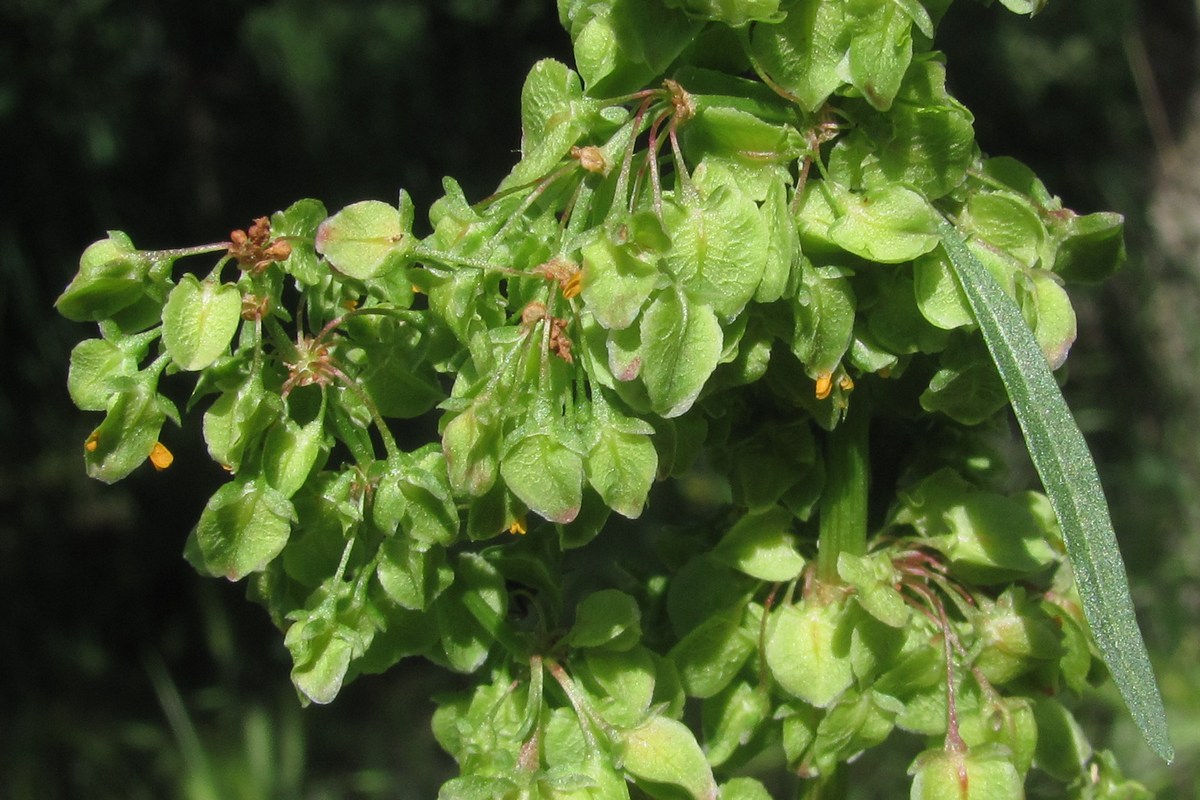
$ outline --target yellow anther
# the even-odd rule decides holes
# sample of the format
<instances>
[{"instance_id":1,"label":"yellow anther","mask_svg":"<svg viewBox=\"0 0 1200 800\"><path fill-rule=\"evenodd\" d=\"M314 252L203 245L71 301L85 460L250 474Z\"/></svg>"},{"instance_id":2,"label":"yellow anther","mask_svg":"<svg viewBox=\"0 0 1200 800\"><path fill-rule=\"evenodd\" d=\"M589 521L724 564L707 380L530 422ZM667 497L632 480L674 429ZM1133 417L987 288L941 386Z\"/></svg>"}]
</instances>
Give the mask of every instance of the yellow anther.
<instances>
[{"instance_id":1,"label":"yellow anther","mask_svg":"<svg viewBox=\"0 0 1200 800\"><path fill-rule=\"evenodd\" d=\"M156 470L161 471L167 469L172 465L174 458L173 454L160 442L156 442L151 451L149 458Z\"/></svg>"},{"instance_id":2,"label":"yellow anther","mask_svg":"<svg viewBox=\"0 0 1200 800\"><path fill-rule=\"evenodd\" d=\"M849 392L853 390L855 385L851 377L844 373L839 379L838 384L841 389L845 392Z\"/></svg>"},{"instance_id":3,"label":"yellow anther","mask_svg":"<svg viewBox=\"0 0 1200 800\"><path fill-rule=\"evenodd\" d=\"M832 377L832 373L826 372L822 372L817 376L815 393L816 399L821 400L828 398L831 393L833 384Z\"/></svg>"},{"instance_id":4,"label":"yellow anther","mask_svg":"<svg viewBox=\"0 0 1200 800\"><path fill-rule=\"evenodd\" d=\"M99 436L97 432L93 432L86 440L84 446L86 452L95 452L98 447Z\"/></svg>"},{"instance_id":5,"label":"yellow anther","mask_svg":"<svg viewBox=\"0 0 1200 800\"><path fill-rule=\"evenodd\" d=\"M580 294L582 286L582 269L571 275L562 285L562 296L566 299L572 298Z\"/></svg>"},{"instance_id":6,"label":"yellow anther","mask_svg":"<svg viewBox=\"0 0 1200 800\"><path fill-rule=\"evenodd\" d=\"M524 519L523 518L515 520L509 527L507 531L511 534L516 535L525 535L527 531Z\"/></svg>"}]
</instances>

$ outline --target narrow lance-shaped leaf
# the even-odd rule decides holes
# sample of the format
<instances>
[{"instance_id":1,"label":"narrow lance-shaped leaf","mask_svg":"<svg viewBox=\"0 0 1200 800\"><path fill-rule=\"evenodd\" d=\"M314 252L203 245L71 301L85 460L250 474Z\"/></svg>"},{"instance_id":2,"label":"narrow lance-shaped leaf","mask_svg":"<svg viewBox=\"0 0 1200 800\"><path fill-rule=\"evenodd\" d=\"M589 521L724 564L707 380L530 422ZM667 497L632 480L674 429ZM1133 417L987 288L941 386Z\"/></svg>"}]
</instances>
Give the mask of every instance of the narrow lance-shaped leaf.
<instances>
[{"instance_id":1,"label":"narrow lance-shaped leaf","mask_svg":"<svg viewBox=\"0 0 1200 800\"><path fill-rule=\"evenodd\" d=\"M1168 739L1164 707L1135 616L1123 564L1094 462L1054 379L1044 355L1018 309L969 249L963 236L944 219L939 224L941 239L1007 390L1030 453L1060 523L1088 622L1109 670L1134 719L1150 747L1168 763L1175 753Z\"/></svg>"}]
</instances>

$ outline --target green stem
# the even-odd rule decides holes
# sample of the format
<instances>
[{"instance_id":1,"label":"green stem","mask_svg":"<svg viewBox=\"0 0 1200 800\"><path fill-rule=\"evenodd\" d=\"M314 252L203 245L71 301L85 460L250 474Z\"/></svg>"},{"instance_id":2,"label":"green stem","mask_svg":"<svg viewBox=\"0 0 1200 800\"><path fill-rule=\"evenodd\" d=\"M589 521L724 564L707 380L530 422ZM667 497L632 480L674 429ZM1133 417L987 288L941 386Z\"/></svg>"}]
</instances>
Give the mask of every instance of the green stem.
<instances>
[{"instance_id":1,"label":"green stem","mask_svg":"<svg viewBox=\"0 0 1200 800\"><path fill-rule=\"evenodd\" d=\"M403 319L408 309L401 309L384 306L370 306L357 308L349 311L345 314L328 322L314 338L315 341L322 341L326 338L336 329L352 318L371 315L386 316Z\"/></svg>"},{"instance_id":2,"label":"green stem","mask_svg":"<svg viewBox=\"0 0 1200 800\"><path fill-rule=\"evenodd\" d=\"M559 180L580 168L576 162L570 161L541 179L525 198L517 209L511 213L502 226L493 234L489 238L489 243L499 241L515 226L525 226L525 213L546 193L549 188Z\"/></svg>"},{"instance_id":3,"label":"green stem","mask_svg":"<svg viewBox=\"0 0 1200 800\"><path fill-rule=\"evenodd\" d=\"M368 392L354 380L336 367L331 367L333 374L344 386L355 394L367 409L378 431L390 466L399 463L402 453L385 421Z\"/></svg>"},{"instance_id":4,"label":"green stem","mask_svg":"<svg viewBox=\"0 0 1200 800\"><path fill-rule=\"evenodd\" d=\"M207 276L206 280L210 281L219 282L221 274L227 264L229 264L232 260L231 256L226 255L219 260ZM205 250L203 252L211 252L213 251Z\"/></svg>"},{"instance_id":5,"label":"green stem","mask_svg":"<svg viewBox=\"0 0 1200 800\"><path fill-rule=\"evenodd\" d=\"M610 742L616 737L616 730L595 712L585 695L557 661L547 659L544 663L551 675L564 691L575 713L590 753L600 751L600 745L595 732L597 728Z\"/></svg>"},{"instance_id":6,"label":"green stem","mask_svg":"<svg viewBox=\"0 0 1200 800\"><path fill-rule=\"evenodd\" d=\"M543 688L544 680L543 657L539 654L535 654L529 657L530 680L527 705L520 729L520 734L523 738L530 731L540 727L541 712L543 704Z\"/></svg>"},{"instance_id":7,"label":"green stem","mask_svg":"<svg viewBox=\"0 0 1200 800\"><path fill-rule=\"evenodd\" d=\"M410 252L414 259L424 262L433 262L439 265L449 267L460 266L477 269L484 272L497 273L509 276L521 276L529 274L509 267L498 265L470 257L444 251L422 244L416 244Z\"/></svg>"},{"instance_id":8,"label":"green stem","mask_svg":"<svg viewBox=\"0 0 1200 800\"><path fill-rule=\"evenodd\" d=\"M865 395L859 391L843 420L826 438L826 484L820 503L817 579L824 584L839 584L838 557L842 552L863 556L866 551L869 460L868 438L870 411Z\"/></svg>"},{"instance_id":9,"label":"green stem","mask_svg":"<svg viewBox=\"0 0 1200 800\"><path fill-rule=\"evenodd\" d=\"M161 377L162 373L171 361L170 356L166 353L162 353L143 371L149 374L153 374Z\"/></svg>"},{"instance_id":10,"label":"green stem","mask_svg":"<svg viewBox=\"0 0 1200 800\"><path fill-rule=\"evenodd\" d=\"M848 789L847 772L844 764L838 763L831 770L819 776L806 781L801 787L799 796L800 800L834 800L845 797Z\"/></svg>"},{"instance_id":11,"label":"green stem","mask_svg":"<svg viewBox=\"0 0 1200 800\"><path fill-rule=\"evenodd\" d=\"M139 254L149 258L153 261L174 260L185 257L222 251L230 248L231 242L226 241L188 247L157 250L140 251Z\"/></svg>"},{"instance_id":12,"label":"green stem","mask_svg":"<svg viewBox=\"0 0 1200 800\"><path fill-rule=\"evenodd\" d=\"M568 221L560 244L559 255L565 257L571 250L576 249L574 243L587 228L591 210L591 202L595 192L586 177L581 181L568 209L563 213Z\"/></svg>"},{"instance_id":13,"label":"green stem","mask_svg":"<svg viewBox=\"0 0 1200 800\"><path fill-rule=\"evenodd\" d=\"M635 116L629 124L630 130L630 138L623 154L621 170L618 174L616 186L613 196L613 209L620 208L623 213L627 206L629 181L633 158L636 147L636 142L646 118L646 114L652 104L652 97L647 97L639 106Z\"/></svg>"}]
</instances>

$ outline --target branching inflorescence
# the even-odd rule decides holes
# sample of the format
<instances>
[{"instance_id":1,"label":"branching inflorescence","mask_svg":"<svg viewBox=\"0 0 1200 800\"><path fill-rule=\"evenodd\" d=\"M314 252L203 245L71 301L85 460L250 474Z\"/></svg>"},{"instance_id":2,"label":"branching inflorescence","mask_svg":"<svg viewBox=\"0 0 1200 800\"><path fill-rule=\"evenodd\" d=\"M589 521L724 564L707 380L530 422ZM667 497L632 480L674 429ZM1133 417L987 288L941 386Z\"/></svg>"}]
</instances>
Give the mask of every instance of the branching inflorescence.
<instances>
[{"instance_id":1,"label":"branching inflorescence","mask_svg":"<svg viewBox=\"0 0 1200 800\"><path fill-rule=\"evenodd\" d=\"M534 66L523 91L521 159L491 197L470 205L453 179L429 212L429 235L415 235L411 200L358 202L335 213L304 199L213 246L143 253L119 231L89 247L57 308L101 330L72 353L69 388L79 408L106 414L83 448L89 474L111 483L146 461L169 466L160 430L181 415L161 389L192 378L208 452L231 476L210 500L187 543L186 555L201 573L244 581L285 633L297 689L306 701L329 703L347 681L416 655L478 678L477 688L440 705L433 730L462 768L441 796L593 798L653 797L767 798L755 771L773 760L813 787L834 787L845 765L900 731L930 741L911 767L913 798L1018 798L1032 769L1085 798L1141 796L1106 753L1093 753L1069 709L1105 659L1153 747L1168 755L1157 696L1122 587L1091 578L1121 571L1106 515L1056 482L1057 443L1026 418L1076 336L1064 282L1105 278L1123 259L1120 217L1067 211L1024 165L978 151L970 112L945 91L945 63L931 41L949 1L756 0L559 0L560 16L575 45L577 69L549 59ZM1000 449L1011 397L1049 494L1007 491ZM435 418L440 438L406 452L394 432L415 418ZM172 275L177 259L218 253L208 276ZM1113 656L1113 633L1125 633L1132 655Z\"/></svg>"}]
</instances>

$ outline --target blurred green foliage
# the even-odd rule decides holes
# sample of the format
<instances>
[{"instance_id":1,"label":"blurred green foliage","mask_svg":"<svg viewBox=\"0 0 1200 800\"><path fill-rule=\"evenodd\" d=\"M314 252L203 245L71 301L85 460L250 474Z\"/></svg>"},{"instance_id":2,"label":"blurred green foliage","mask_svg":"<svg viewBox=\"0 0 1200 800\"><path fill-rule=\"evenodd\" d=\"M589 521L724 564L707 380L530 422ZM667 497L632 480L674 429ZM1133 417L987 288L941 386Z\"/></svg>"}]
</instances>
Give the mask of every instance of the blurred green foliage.
<instances>
[{"instance_id":1,"label":"blurred green foliage","mask_svg":"<svg viewBox=\"0 0 1200 800\"><path fill-rule=\"evenodd\" d=\"M0 9L0 318L8 346L0 418L0 612L8 655L0 672L0 796L11 798L106 797L432 797L450 764L428 734L429 697L445 679L416 667L354 684L333 707L299 710L287 680L287 659L268 621L232 588L197 580L180 557L187 526L220 476L200 471L200 442L170 441L178 463L164 474L141 474L119 490L87 482L78 460L87 422L72 411L63 388L70 331L50 308L84 246L110 227L131 230L146 246L212 241L299 196L322 197L331 209L368 196L392 201L402 184L422 207L436 196L442 174L458 176L469 198L486 195L516 158L520 82L537 57L569 56L550 0L292 0L156 4L139 0L5 0ZM1156 764L1111 696L1088 712L1095 742L1121 753L1126 771L1169 798L1193 796L1200 769L1200 529L1200 443L1193 420L1200 365L1167 361L1153 335L1194 336L1186 319L1170 319L1155 295L1164 269L1185 269L1156 257L1146 211L1165 134L1182 127L1197 74L1196 5L1189 0L1057 0L1032 22L960 3L942 28L955 92L975 114L980 143L1028 162L1071 207L1120 209L1129 219L1131 265L1113 283L1076 302L1082 324L1067 392L1098 457L1167 704L1179 758L1171 770ZM896 772L861 764L850 782L869 798L872 775ZM1193 274L1171 285L1200 292Z\"/></svg>"}]
</instances>

